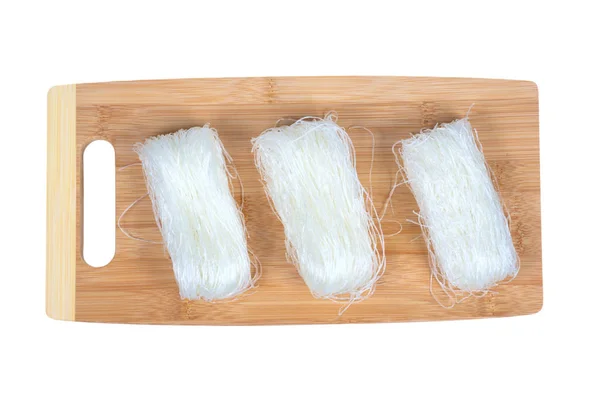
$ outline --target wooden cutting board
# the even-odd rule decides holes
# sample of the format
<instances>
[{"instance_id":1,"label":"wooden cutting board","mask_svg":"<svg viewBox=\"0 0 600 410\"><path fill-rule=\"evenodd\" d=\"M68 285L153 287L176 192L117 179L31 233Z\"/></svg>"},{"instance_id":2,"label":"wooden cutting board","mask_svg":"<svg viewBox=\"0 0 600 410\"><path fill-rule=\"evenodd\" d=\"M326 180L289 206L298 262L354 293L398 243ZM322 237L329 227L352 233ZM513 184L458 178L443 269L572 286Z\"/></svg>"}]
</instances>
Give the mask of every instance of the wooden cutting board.
<instances>
[{"instance_id":1,"label":"wooden cutting board","mask_svg":"<svg viewBox=\"0 0 600 410\"><path fill-rule=\"evenodd\" d=\"M421 321L509 316L535 313L542 308L542 279L538 109L538 90L533 82L474 79L388 77L271 77L259 78L162 80L69 85L51 88L48 98L47 309L47 314L55 319L100 322L173 324L281 324ZM427 251L418 226L406 222L418 207L407 186L398 187L392 201L395 213L388 217L403 222L404 228L400 234L386 238L387 269L372 298L350 307L342 316L338 316L339 304L313 298L293 266L286 262L283 228L269 206L253 162L250 140L281 118L297 118L308 115L321 116L332 109L338 113L341 127L367 126L375 135L375 160L372 177L375 204L381 209L392 185L396 171L391 145L426 127L463 117L473 103L470 117L512 217L512 236L521 261L521 270L516 280L496 288L497 293L470 299L450 310L440 307L430 295ZM103 268L89 267L82 257L82 153L87 144L99 138L111 142L116 150L116 169L138 161L131 147L148 137L208 123L217 129L225 146L233 158L245 186L245 216L250 237L249 244L262 262L263 272L256 292L232 302L211 304L201 301L181 301L170 262L161 245L133 241L117 229L115 258ZM131 167L116 172L116 216L146 191L141 167ZM133 235L160 241L148 197L128 213L122 223ZM357 152L357 168L363 184L368 184L372 139L365 131L349 130ZM384 230L387 235L398 230L398 224L386 220Z\"/></svg>"}]
</instances>

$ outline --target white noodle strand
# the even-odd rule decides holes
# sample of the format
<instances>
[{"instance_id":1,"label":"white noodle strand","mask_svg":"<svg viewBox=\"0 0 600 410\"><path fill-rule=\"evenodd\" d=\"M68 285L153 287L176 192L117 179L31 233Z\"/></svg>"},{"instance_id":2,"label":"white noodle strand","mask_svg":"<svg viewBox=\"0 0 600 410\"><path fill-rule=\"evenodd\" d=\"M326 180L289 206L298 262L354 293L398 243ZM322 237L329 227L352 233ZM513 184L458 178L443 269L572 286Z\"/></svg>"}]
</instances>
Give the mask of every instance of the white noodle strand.
<instances>
[{"instance_id":1,"label":"white noodle strand","mask_svg":"<svg viewBox=\"0 0 600 410\"><path fill-rule=\"evenodd\" d=\"M161 232L164 244L172 260L175 277L182 299L213 301L232 298L253 287L260 273L260 265L256 257L247 249L247 234L242 213L231 193L232 179L239 178L236 171L230 172L228 168L232 161L222 144L216 131L207 125L203 127L196 127L165 135L149 138L143 143L136 144L134 148L141 160L157 224Z\"/></svg>"},{"instance_id":2,"label":"white noodle strand","mask_svg":"<svg viewBox=\"0 0 600 410\"><path fill-rule=\"evenodd\" d=\"M351 304L368 298L374 291L376 282L385 270L385 247L381 224L369 192L361 184L355 167L356 155L351 140L345 130L337 125L335 114L328 114L325 118L305 117L287 126L281 126L269 129L253 140L256 166L260 173L271 205L284 227L288 260L294 264L315 298L325 298L346 304L340 314Z\"/></svg>"},{"instance_id":3,"label":"white noodle strand","mask_svg":"<svg viewBox=\"0 0 600 410\"><path fill-rule=\"evenodd\" d=\"M162 242L148 240L131 235L122 225L122 220L125 215L138 203L145 198L149 196L149 193L146 193L138 198L132 203L123 211L118 219L117 225L121 232L131 239L152 244L162 244Z\"/></svg>"},{"instance_id":4,"label":"white noodle strand","mask_svg":"<svg viewBox=\"0 0 600 410\"><path fill-rule=\"evenodd\" d=\"M417 201L420 211L416 213L417 221L409 221L420 225L429 253L431 272L430 289L433 296L440 305L449 308L471 296L483 296L501 281L515 278L519 269L519 259L512 241L507 213L493 182L478 140L467 117L423 132L408 139L397 142L392 149L401 174L409 185ZM451 302L442 304L433 291L434 279ZM395 183L394 189L401 184Z\"/></svg>"}]
</instances>

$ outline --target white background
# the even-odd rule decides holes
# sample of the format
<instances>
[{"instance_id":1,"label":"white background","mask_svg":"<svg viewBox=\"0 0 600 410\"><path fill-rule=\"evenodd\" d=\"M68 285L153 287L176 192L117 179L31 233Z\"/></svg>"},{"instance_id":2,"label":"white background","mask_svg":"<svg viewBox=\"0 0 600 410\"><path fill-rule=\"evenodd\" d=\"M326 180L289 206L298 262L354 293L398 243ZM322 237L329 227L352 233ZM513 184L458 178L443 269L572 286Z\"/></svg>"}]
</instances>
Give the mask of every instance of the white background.
<instances>
[{"instance_id":1,"label":"white background","mask_svg":"<svg viewBox=\"0 0 600 410\"><path fill-rule=\"evenodd\" d=\"M104 2L3 2L0 8L0 116L1 223L0 350L0 408L190 408L425 408L542 408L548 405L573 408L599 408L596 394L599 364L598 310L599 183L599 82L597 13L583 2L473 1L409 2L356 2L299 1L193 2L183 8L176 1ZM544 309L537 315L513 318L436 323L364 325L254 327L186 327L107 325L58 322L44 316L45 242L46 91L53 85L99 81L218 76L269 76L274 75L415 75L505 78L533 80L539 84L542 170Z\"/></svg>"}]
</instances>

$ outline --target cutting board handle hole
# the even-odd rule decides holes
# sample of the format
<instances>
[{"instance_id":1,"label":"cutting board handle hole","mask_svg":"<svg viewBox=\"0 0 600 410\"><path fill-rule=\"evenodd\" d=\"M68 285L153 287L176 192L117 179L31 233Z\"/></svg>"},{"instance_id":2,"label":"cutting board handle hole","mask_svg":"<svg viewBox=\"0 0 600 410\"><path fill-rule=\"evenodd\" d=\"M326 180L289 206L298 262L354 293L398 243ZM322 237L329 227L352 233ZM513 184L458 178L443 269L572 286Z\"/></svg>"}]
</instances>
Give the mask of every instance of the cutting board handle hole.
<instances>
[{"instance_id":1,"label":"cutting board handle hole","mask_svg":"<svg viewBox=\"0 0 600 410\"><path fill-rule=\"evenodd\" d=\"M115 257L115 238L116 192L115 173L116 167L114 146L106 140L94 140L83 151L83 206L82 210L83 218L83 259L89 265L97 268L105 266Z\"/></svg>"}]
</instances>

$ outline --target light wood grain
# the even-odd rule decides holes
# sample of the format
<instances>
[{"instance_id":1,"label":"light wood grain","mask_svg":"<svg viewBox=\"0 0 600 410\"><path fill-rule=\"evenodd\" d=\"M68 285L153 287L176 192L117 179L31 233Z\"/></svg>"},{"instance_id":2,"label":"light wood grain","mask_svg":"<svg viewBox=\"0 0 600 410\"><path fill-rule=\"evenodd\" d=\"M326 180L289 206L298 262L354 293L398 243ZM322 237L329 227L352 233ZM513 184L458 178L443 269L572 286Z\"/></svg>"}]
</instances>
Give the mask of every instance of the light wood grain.
<instances>
[{"instance_id":1,"label":"light wood grain","mask_svg":"<svg viewBox=\"0 0 600 410\"><path fill-rule=\"evenodd\" d=\"M77 163L76 320L133 323L218 324L347 323L454 319L519 315L537 312L542 305L538 121L538 97L535 83L520 81L390 77L341 77L287 78L203 79L77 85ZM479 299L471 299L451 310L439 307L429 293L429 270L426 250L418 227L406 222L417 206L407 187L399 188L393 198L394 215L384 222L385 233L397 232L397 220L404 223L403 233L386 239L388 267L372 298L352 306L341 316L337 315L340 305L313 298L294 268L286 262L283 228L269 206L253 162L250 140L281 118L323 114L330 110L337 110L341 126L363 125L375 134L375 160L372 178L375 203L381 208L391 188L396 170L391 147L393 143L422 129L463 116L474 102L470 117L478 131L487 159L497 176L501 193L512 214L512 234L522 262L522 269L517 279L498 288L498 293ZM180 300L169 260L161 246L133 241L117 230L115 259L104 268L90 268L81 257L82 186L81 163L83 149L90 142L101 137L115 146L117 167L138 162L131 145L148 137L210 122L219 132L225 146L233 157L244 184L246 196L244 211L250 236L249 245L262 261L263 273L257 292L233 302L213 304ZM117 216L138 197L146 192L141 167L130 167L117 173ZM160 241L149 200L143 200L124 217L123 224L133 235ZM371 137L360 129L350 131L357 151L359 177L367 185L371 154Z\"/></svg>"},{"instance_id":2,"label":"light wood grain","mask_svg":"<svg viewBox=\"0 0 600 410\"><path fill-rule=\"evenodd\" d=\"M54 319L75 320L75 288L76 272L75 259L76 227L76 188L75 179L76 167L75 163L76 129L76 85L70 85L53 87L48 94L47 189L47 249L46 272L46 314Z\"/></svg>"},{"instance_id":3,"label":"light wood grain","mask_svg":"<svg viewBox=\"0 0 600 410\"><path fill-rule=\"evenodd\" d=\"M217 105L278 104L297 103L301 104L320 103L394 103L399 100L416 102L431 101L452 101L457 94L466 99L475 100L481 96L481 88L485 88L486 98L505 99L507 87L511 89L511 99L528 98L531 89L536 87L534 83L505 80L421 77L294 77L260 78L195 79L120 82L85 84L85 91L77 96L82 105L92 105L151 104L161 106L166 104L189 105Z\"/></svg>"}]
</instances>

